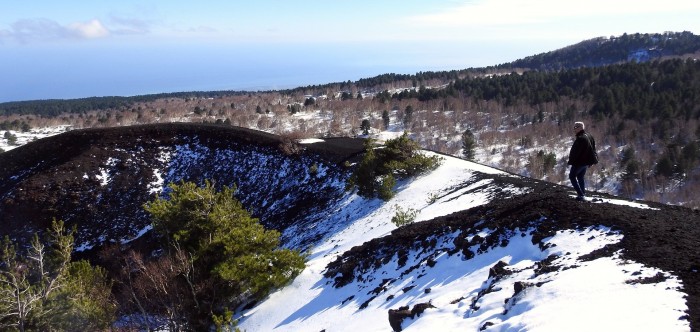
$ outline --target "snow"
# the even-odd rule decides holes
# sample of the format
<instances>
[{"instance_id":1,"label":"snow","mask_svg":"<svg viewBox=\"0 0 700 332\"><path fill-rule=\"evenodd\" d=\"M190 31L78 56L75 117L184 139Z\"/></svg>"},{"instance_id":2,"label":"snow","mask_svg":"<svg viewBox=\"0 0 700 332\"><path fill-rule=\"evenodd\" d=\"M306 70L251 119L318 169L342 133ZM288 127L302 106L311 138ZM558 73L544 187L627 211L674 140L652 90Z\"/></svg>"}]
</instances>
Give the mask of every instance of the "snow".
<instances>
[{"instance_id":1,"label":"snow","mask_svg":"<svg viewBox=\"0 0 700 332\"><path fill-rule=\"evenodd\" d=\"M621 259L619 254L590 260L579 258L586 254L622 240L624 235L603 227L560 231L550 238L543 240L545 250L532 243L531 230L515 231L506 247L497 247L467 260L458 253L451 256L447 254L458 232L437 238L439 251L433 268L422 265L412 270L407 270L434 252L411 251L404 266L399 266L398 257L368 273L363 279L335 289L331 280L322 276L327 264L346 251L371 239L389 234L395 227L390 221L396 205L418 210L417 222L487 203L493 197L488 193L496 187L487 179L474 178L475 171L501 175L505 173L459 159L446 157L438 169L415 180L398 184L399 191L390 202L363 199L352 194L328 217L339 223L339 230L310 250L306 269L288 286L275 292L255 307L239 315L239 328L249 331L392 331L388 318L388 310L428 302L434 305L417 318L403 320L403 331L516 331L529 330L544 331L597 330L686 331L690 329L688 321L680 318L687 310L680 280L669 273L628 260ZM506 269L512 273L499 278L489 276L489 269L501 260L507 263ZM536 273L537 264L549 256L558 269L548 273ZM654 283L635 282L659 274L666 276L665 281ZM644 208L644 204L606 199L604 203L629 205ZM471 234L484 237L494 230L480 229ZM514 195L526 194L521 188L504 188ZM516 283L527 285L521 293L513 294ZM379 287L387 289L377 294L371 292Z\"/></svg>"},{"instance_id":2,"label":"snow","mask_svg":"<svg viewBox=\"0 0 700 332\"><path fill-rule=\"evenodd\" d=\"M324 142L324 140L322 139L316 139L310 138L312 139L303 139L299 140L299 143L302 144L311 144L315 143Z\"/></svg>"},{"instance_id":3,"label":"snow","mask_svg":"<svg viewBox=\"0 0 700 332\"><path fill-rule=\"evenodd\" d=\"M656 210L660 210L657 208L652 208L648 205L643 203L637 202L618 199L612 199L601 197L595 196L591 196L590 201L594 203L606 203L610 204L627 206L636 208L645 209ZM574 197L576 196L571 196Z\"/></svg>"},{"instance_id":4,"label":"snow","mask_svg":"<svg viewBox=\"0 0 700 332\"><path fill-rule=\"evenodd\" d=\"M60 125L56 126L39 128L33 128L26 132L10 130L6 131L0 131L0 151L8 151L20 146L39 139L59 134L72 129L71 125ZM15 144L9 144L8 140L4 136L6 132L8 132L16 137L16 141Z\"/></svg>"},{"instance_id":5,"label":"snow","mask_svg":"<svg viewBox=\"0 0 700 332\"><path fill-rule=\"evenodd\" d=\"M111 179L109 171L109 169L111 169L121 160L111 157L106 161L106 163L105 167L101 167L99 168L100 174L95 176L100 182L100 186L104 186L108 185Z\"/></svg>"}]
</instances>

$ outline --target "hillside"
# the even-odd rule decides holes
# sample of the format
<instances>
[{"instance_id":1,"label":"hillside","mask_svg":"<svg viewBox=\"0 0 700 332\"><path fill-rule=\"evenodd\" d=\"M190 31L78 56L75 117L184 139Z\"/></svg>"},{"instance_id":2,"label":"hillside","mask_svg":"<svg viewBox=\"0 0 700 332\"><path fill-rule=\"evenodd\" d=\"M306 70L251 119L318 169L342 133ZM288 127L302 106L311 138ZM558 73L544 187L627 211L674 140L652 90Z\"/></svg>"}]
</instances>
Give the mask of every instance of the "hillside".
<instances>
[{"instance_id":1,"label":"hillside","mask_svg":"<svg viewBox=\"0 0 700 332\"><path fill-rule=\"evenodd\" d=\"M531 56L508 63L496 66L498 68L524 68L536 70L562 70L583 67L597 67L626 62L645 62L658 60L664 57L691 56L697 56L700 49L700 36L694 35L690 32L686 31L679 33L668 32L661 34L625 34L621 36L601 37L588 40L556 50Z\"/></svg>"},{"instance_id":2,"label":"hillside","mask_svg":"<svg viewBox=\"0 0 700 332\"><path fill-rule=\"evenodd\" d=\"M387 133L407 132L425 148L459 157L463 157L462 134L471 130L475 141L475 161L521 175L566 185L566 158L571 142L570 128L574 121L583 121L599 143L601 162L592 173L590 185L595 189L631 199L642 199L697 208L700 204L696 193L700 184L700 65L697 59L697 36L687 32L657 34L633 34L593 39L568 47L519 60L505 67L474 68L442 72L421 72L414 75L387 74L356 81L316 85L281 91L236 92L232 91L190 92L129 97L106 97L59 101L32 101L0 104L0 150L10 150L36 137L43 137L60 129L98 128L168 122L219 123L254 129L295 139L304 138L354 137L362 133L361 124L368 120L372 137L381 138ZM556 163L544 163L541 156L554 156ZM563 68L555 71L521 69L538 68Z\"/></svg>"},{"instance_id":3,"label":"hillside","mask_svg":"<svg viewBox=\"0 0 700 332\"><path fill-rule=\"evenodd\" d=\"M284 246L308 250L307 268L294 282L255 306L237 312L241 328L248 331L351 330L452 330L563 329L612 330L687 331L700 325L700 281L698 277L700 216L695 210L649 202L628 201L602 193L593 193L594 201L576 202L570 188L522 177L445 155L442 166L429 174L396 184L397 195L391 201L367 200L344 190L344 180L351 174L343 161L352 160L362 151L361 139L329 139L298 142L261 132L227 126L182 124L166 124L120 128L77 130L32 142L0 155L0 213L2 234L20 238L44 227L54 216L77 226L78 255L109 265L95 255L104 244L114 243L148 252L156 249L141 204L161 193L165 182L185 180L200 182L208 179L219 185L238 184L238 197L265 226L281 231ZM390 221L398 209L417 210L416 222L398 229ZM425 309L420 316L411 316L404 307Z\"/></svg>"},{"instance_id":4,"label":"hillside","mask_svg":"<svg viewBox=\"0 0 700 332\"><path fill-rule=\"evenodd\" d=\"M320 217L309 213L315 209L322 210L342 196L345 174L337 161L362 150L361 141L338 139L309 149L276 136L247 129L210 125L165 124L157 125L72 131L28 144L0 155L0 227L3 234L26 236L37 230L47 228L53 218L64 220L69 226L78 225L77 239L83 251L108 242L128 242L146 232L150 227L142 205L162 191L165 184L172 182L214 180L217 186L236 185L243 203L270 228L283 229L290 226L284 222L305 220L309 223L319 222ZM315 163L319 176L313 176L309 171ZM34 227L28 227L27 221L31 221Z\"/></svg>"}]
</instances>

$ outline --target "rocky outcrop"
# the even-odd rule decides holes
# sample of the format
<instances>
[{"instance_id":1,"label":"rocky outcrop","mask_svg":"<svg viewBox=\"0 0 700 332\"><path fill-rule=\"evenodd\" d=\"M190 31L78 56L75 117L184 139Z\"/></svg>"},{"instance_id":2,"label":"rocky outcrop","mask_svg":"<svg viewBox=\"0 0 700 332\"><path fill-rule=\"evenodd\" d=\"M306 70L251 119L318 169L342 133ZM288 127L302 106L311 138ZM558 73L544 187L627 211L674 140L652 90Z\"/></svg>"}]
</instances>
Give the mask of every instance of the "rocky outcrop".
<instances>
[{"instance_id":1,"label":"rocky outcrop","mask_svg":"<svg viewBox=\"0 0 700 332\"><path fill-rule=\"evenodd\" d=\"M420 316L426 309L431 308L436 308L430 303L420 303L416 304L411 310L408 306L403 306L398 309L389 309L388 314L389 323L393 330L398 332L403 330L402 323L407 317L412 319Z\"/></svg>"}]
</instances>

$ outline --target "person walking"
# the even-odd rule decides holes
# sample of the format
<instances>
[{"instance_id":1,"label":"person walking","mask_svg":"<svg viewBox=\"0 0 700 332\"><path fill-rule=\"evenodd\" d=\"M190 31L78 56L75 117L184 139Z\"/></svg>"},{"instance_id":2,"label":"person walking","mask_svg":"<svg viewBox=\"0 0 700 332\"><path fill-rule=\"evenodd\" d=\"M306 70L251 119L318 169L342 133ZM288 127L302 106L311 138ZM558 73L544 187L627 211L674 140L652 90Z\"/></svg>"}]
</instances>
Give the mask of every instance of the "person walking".
<instances>
[{"instance_id":1,"label":"person walking","mask_svg":"<svg viewBox=\"0 0 700 332\"><path fill-rule=\"evenodd\" d=\"M571 166L569 178L573 186L577 193L577 200L581 201L585 200L585 181L584 179L587 169L598 162L594 138L589 134L585 132L585 126L583 122L575 122L574 127L575 139L570 151L567 164Z\"/></svg>"}]
</instances>

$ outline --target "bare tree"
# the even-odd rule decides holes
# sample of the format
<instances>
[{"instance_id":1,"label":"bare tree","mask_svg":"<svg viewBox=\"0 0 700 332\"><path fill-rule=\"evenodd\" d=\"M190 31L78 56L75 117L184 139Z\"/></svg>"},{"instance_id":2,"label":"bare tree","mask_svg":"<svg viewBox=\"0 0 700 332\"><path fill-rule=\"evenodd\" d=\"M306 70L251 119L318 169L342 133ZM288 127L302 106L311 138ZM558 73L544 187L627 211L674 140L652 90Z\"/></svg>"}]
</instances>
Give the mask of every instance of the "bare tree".
<instances>
[{"instance_id":1,"label":"bare tree","mask_svg":"<svg viewBox=\"0 0 700 332\"><path fill-rule=\"evenodd\" d=\"M32 316L40 316L49 314L49 312L43 312L41 305L54 292L63 286L73 247L73 231L66 233L63 222L54 220L50 235L50 244L48 248L39 239L38 235L35 235L28 250L26 258L19 254L7 237L2 247L0 271L0 328L15 328L23 332L28 328Z\"/></svg>"}]
</instances>

